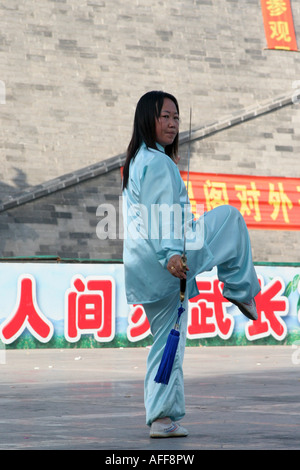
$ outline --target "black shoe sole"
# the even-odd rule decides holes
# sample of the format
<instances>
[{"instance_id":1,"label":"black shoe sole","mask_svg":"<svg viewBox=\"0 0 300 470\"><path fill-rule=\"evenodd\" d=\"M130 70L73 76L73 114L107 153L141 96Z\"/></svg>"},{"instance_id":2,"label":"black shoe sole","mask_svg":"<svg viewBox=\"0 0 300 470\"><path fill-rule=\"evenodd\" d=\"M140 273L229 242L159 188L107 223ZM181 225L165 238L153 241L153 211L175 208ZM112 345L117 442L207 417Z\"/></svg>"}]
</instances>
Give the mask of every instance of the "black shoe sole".
<instances>
[{"instance_id":1,"label":"black shoe sole","mask_svg":"<svg viewBox=\"0 0 300 470\"><path fill-rule=\"evenodd\" d=\"M253 317L250 312L245 309L239 302L229 298L225 298L229 301L238 307L241 312L249 319L256 322L257 318Z\"/></svg>"}]
</instances>

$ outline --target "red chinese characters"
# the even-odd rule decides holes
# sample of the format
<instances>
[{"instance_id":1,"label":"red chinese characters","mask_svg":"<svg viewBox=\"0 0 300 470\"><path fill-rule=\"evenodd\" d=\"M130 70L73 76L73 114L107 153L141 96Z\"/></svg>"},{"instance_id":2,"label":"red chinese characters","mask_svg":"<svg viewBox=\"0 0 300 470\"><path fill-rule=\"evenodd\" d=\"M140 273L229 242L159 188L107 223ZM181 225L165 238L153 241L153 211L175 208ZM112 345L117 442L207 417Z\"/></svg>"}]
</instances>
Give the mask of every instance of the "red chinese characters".
<instances>
[{"instance_id":1,"label":"red chinese characters","mask_svg":"<svg viewBox=\"0 0 300 470\"><path fill-rule=\"evenodd\" d=\"M262 290L256 297L256 301L258 314L258 320L254 322L246 319L238 309L223 297L222 293L223 285L218 279L210 277L204 277L197 280L197 285L200 291L199 295L190 300L189 305L189 316L187 337L190 339L212 338L218 336L222 339L226 340L231 337L235 327L236 315L240 315L245 322L245 333L248 340L251 341L262 338L272 336L279 341L284 339L287 334L287 327L282 317L287 316L289 309L288 299L282 295L285 289L285 283L280 277L276 277L266 284L261 276L258 275ZM150 327L142 305L133 305L129 315L129 325L127 331L127 336L130 341L138 341L147 337L150 333ZM229 308L232 313L228 313Z\"/></svg>"},{"instance_id":2,"label":"red chinese characters","mask_svg":"<svg viewBox=\"0 0 300 470\"><path fill-rule=\"evenodd\" d=\"M285 285L283 281L280 277L273 278L267 285L264 285L264 279L259 275L259 279L261 286L261 292L256 297L257 308L259 316L257 321L247 323L245 331L246 337L251 340L272 336L279 341L285 339L287 332L287 326L282 317L288 314L289 307L287 298L281 295L285 289Z\"/></svg>"},{"instance_id":3,"label":"red chinese characters","mask_svg":"<svg viewBox=\"0 0 300 470\"><path fill-rule=\"evenodd\" d=\"M137 305L133 305L128 318L129 324L127 330L127 336L130 342L134 342L139 341L147 337L150 333L150 325L143 307L138 304Z\"/></svg>"},{"instance_id":4,"label":"red chinese characters","mask_svg":"<svg viewBox=\"0 0 300 470\"><path fill-rule=\"evenodd\" d=\"M226 312L226 307L232 305L222 295L222 284L218 279L208 278L201 278L197 283L200 295L190 300L190 319L188 329L188 338L205 338L219 336L223 339L227 339L231 336L234 326L234 321L232 316Z\"/></svg>"},{"instance_id":5,"label":"red chinese characters","mask_svg":"<svg viewBox=\"0 0 300 470\"><path fill-rule=\"evenodd\" d=\"M218 336L223 339L227 339L231 336L234 326L234 318L227 313L227 308L233 305L222 296L222 284L216 279L208 278L204 278L197 282L200 293L201 294L190 301L190 320L188 328L188 337L192 339L195 338L206 338ZM272 336L279 341L285 339L287 332L287 327L282 317L287 315L289 307L287 298L281 295L285 289L284 281L278 276L265 285L263 278L259 275L259 280L262 290L256 297L258 316L258 321L247 321L245 332L247 339L251 341L265 337ZM237 307L233 308L238 311Z\"/></svg>"},{"instance_id":6,"label":"red chinese characters","mask_svg":"<svg viewBox=\"0 0 300 470\"><path fill-rule=\"evenodd\" d=\"M71 342L77 342L80 338L82 334L94 334L94 338L98 341L105 342L109 342L114 338L115 332L115 282L113 278L107 276L103 277L92 276L85 279L80 275L76 275L72 280L73 286L67 290L65 300L65 338Z\"/></svg>"},{"instance_id":7,"label":"red chinese characters","mask_svg":"<svg viewBox=\"0 0 300 470\"><path fill-rule=\"evenodd\" d=\"M289 312L289 300L284 294L286 286L284 280L277 275L271 279L258 275L261 291L256 297L258 320L254 322L246 319L237 308L224 298L222 294L223 284L215 277L197 277L197 283L200 294L189 301L187 338L192 339L199 339L219 337L224 340L228 340L234 333L243 331L248 341L253 341L263 338L272 337L281 342L287 335L287 325L284 318ZM114 339L116 318L115 305L115 279L109 276L92 276L84 277L78 274L71 279L70 287L66 290L50 293L54 295L61 291L61 314L64 319L64 335L66 340L73 343L79 341L82 335L92 334L97 342L109 342ZM47 305L51 313L51 301L45 304L40 297L35 278L29 274L24 274L19 277L17 285L17 297L15 306L0 326L0 338L4 344L10 344L20 337L26 328L39 342L48 343L54 335L54 326L48 317L41 310L40 305ZM127 337L130 342L138 342L151 334L149 322L142 305L137 304L130 307L128 319ZM297 314L300 324L300 309ZM297 288L300 292L300 283Z\"/></svg>"},{"instance_id":8,"label":"red chinese characters","mask_svg":"<svg viewBox=\"0 0 300 470\"><path fill-rule=\"evenodd\" d=\"M51 339L54 330L52 324L39 309L36 297L36 283L34 278L31 274L21 275L18 281L17 302L14 310L7 318L1 326L1 338L4 344L10 344L18 338L27 327L32 335L42 343L47 343Z\"/></svg>"}]
</instances>

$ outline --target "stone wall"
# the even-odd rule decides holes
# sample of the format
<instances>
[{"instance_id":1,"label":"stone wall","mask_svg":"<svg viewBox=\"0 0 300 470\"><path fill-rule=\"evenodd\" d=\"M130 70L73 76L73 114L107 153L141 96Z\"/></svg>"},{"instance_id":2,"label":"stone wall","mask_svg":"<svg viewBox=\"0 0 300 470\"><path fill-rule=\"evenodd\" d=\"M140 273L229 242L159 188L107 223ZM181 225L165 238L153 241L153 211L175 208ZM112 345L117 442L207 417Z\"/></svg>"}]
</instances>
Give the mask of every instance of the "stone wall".
<instances>
[{"instance_id":1,"label":"stone wall","mask_svg":"<svg viewBox=\"0 0 300 470\"><path fill-rule=\"evenodd\" d=\"M97 223L96 208L104 201L118 203L120 192L120 165L130 137L135 106L140 96L150 89L163 89L175 94L179 100L181 113L181 132L188 129L189 109L193 108L193 130L209 128L214 123L232 122L241 115L264 107L291 95L295 83L300 77L300 55L296 52L266 50L260 0L175 0L171 3L158 0L12 0L0 3L0 80L5 86L5 104L0 103L1 126L0 131L0 202L1 256L57 255L64 257L103 258L120 258L122 254L120 241L100 241L96 234ZM223 126L221 131L209 133L192 141L192 171L279 176L300 176L299 149L300 105L290 103L237 125ZM251 231L255 261L300 262L299 232L269 232ZM300 30L300 4L292 0L296 36ZM181 143L181 169L186 168L186 144Z\"/></svg>"}]
</instances>

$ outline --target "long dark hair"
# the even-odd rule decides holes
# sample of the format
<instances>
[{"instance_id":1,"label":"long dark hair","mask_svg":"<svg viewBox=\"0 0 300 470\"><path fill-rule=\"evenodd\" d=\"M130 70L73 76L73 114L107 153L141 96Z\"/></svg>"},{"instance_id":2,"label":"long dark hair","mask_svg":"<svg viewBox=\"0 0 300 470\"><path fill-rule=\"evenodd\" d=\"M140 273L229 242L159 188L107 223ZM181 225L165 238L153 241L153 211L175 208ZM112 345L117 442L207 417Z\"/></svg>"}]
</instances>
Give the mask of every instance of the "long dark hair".
<instances>
[{"instance_id":1,"label":"long dark hair","mask_svg":"<svg viewBox=\"0 0 300 470\"><path fill-rule=\"evenodd\" d=\"M145 142L146 146L152 148L157 149L156 144L155 119L159 118L165 97L173 101L179 115L179 107L176 98L171 94L161 91L151 91L141 97L137 104L135 113L132 137L127 149L127 155L123 170L123 190L126 188L129 176L129 166L131 161L135 156L142 143ZM165 152L171 159L177 157L178 151L178 133L172 144L165 147Z\"/></svg>"}]
</instances>

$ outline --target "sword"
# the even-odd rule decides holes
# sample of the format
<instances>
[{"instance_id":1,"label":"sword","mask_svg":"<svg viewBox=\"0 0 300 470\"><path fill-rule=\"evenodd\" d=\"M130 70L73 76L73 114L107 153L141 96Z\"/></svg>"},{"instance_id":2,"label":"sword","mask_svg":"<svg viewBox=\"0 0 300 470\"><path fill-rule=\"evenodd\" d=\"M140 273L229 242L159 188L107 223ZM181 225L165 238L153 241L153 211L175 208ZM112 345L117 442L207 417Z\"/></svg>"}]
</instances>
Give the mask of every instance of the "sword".
<instances>
[{"instance_id":1,"label":"sword","mask_svg":"<svg viewBox=\"0 0 300 470\"><path fill-rule=\"evenodd\" d=\"M187 263L186 252L186 231L187 213L188 201L189 201L188 197L189 181L189 175L190 171L189 167L190 163L190 156L191 136L191 132L192 112L192 108L190 108L189 134L188 151L188 160L187 181L187 186L186 188L187 192L185 208L184 223L184 240L183 253L181 257L183 267L185 274L186 272ZM181 303L184 301L185 297L186 283L186 279L181 279L180 282L180 299Z\"/></svg>"}]
</instances>

